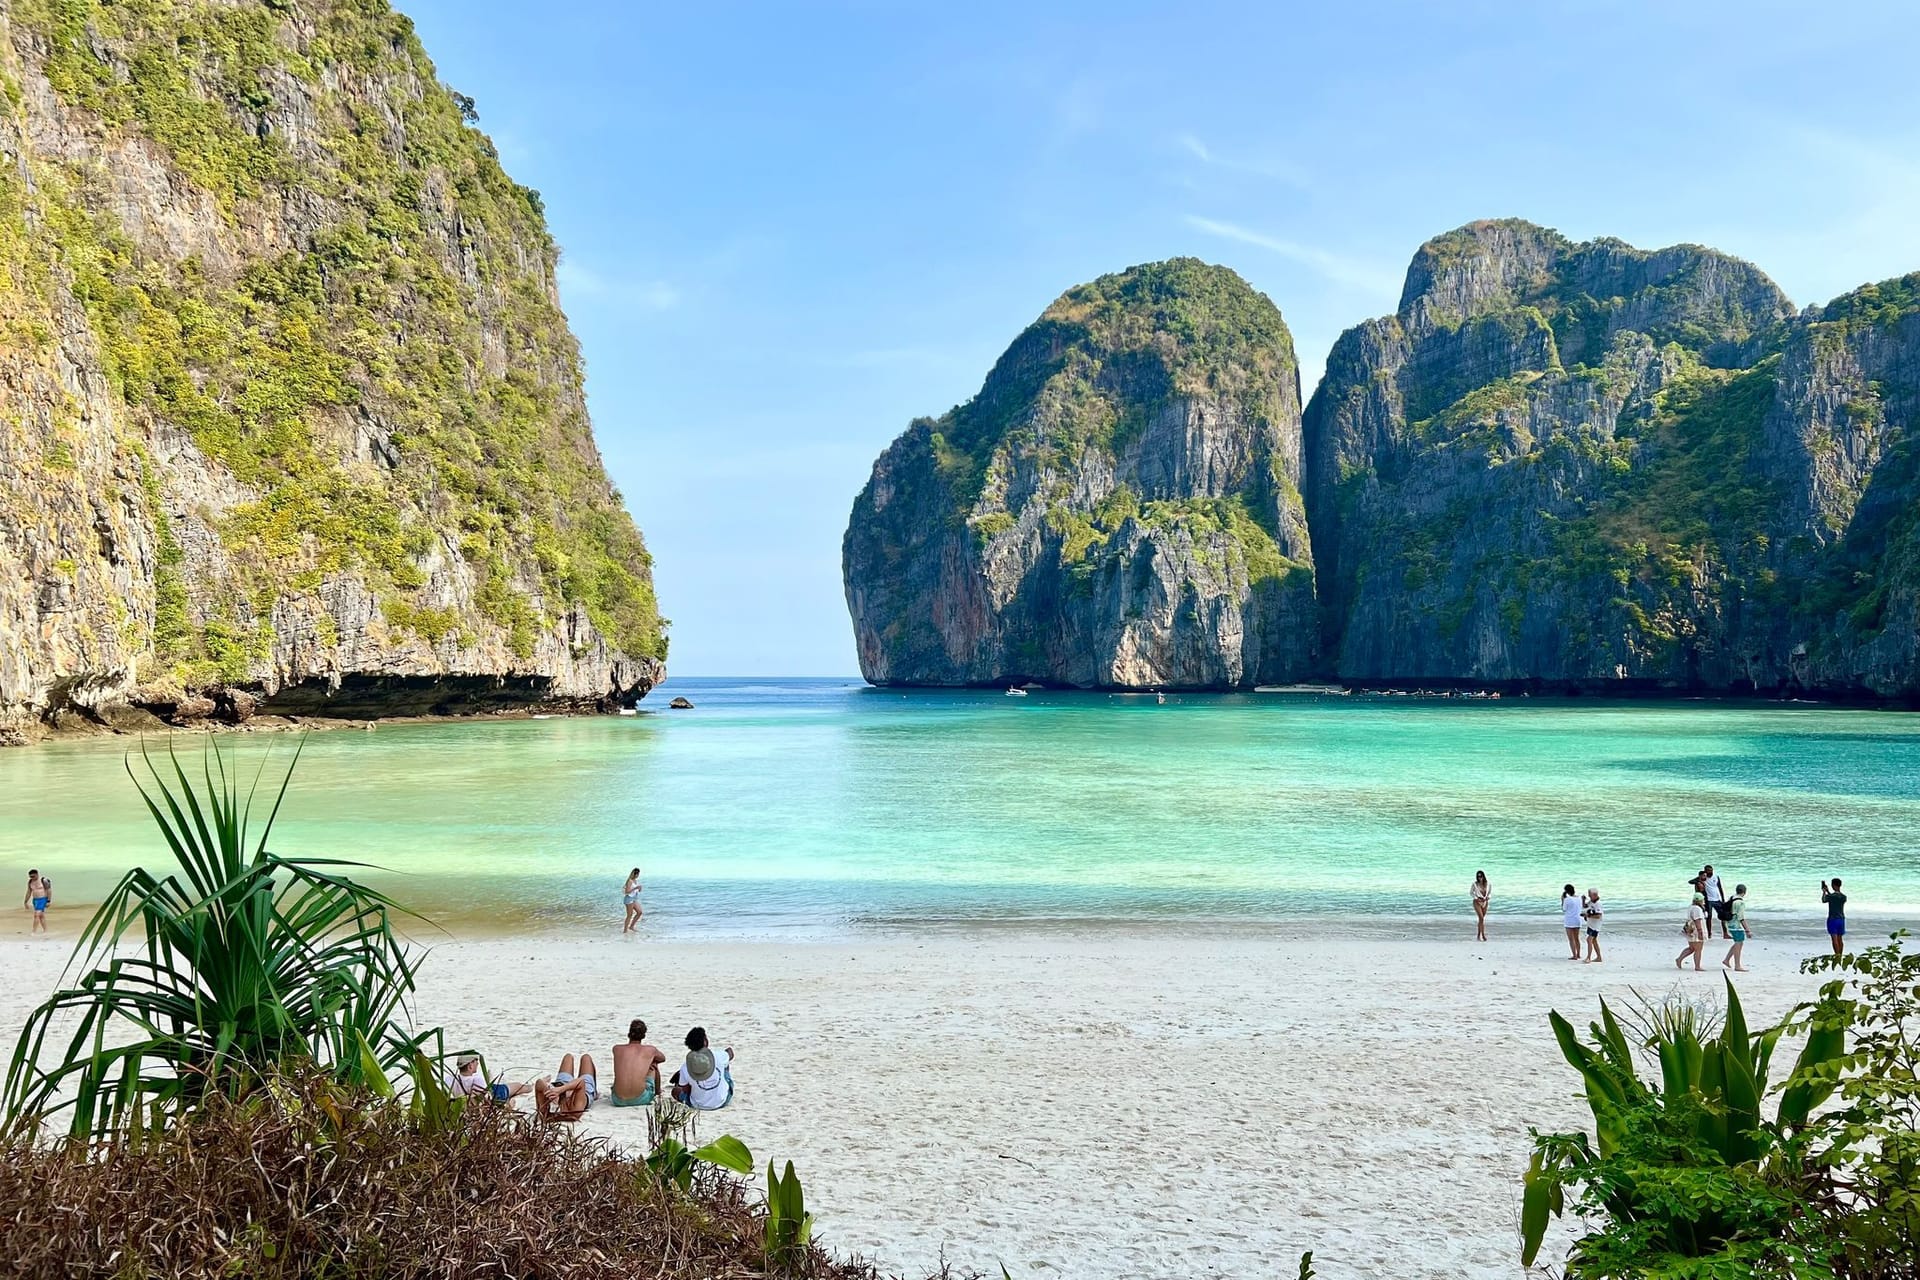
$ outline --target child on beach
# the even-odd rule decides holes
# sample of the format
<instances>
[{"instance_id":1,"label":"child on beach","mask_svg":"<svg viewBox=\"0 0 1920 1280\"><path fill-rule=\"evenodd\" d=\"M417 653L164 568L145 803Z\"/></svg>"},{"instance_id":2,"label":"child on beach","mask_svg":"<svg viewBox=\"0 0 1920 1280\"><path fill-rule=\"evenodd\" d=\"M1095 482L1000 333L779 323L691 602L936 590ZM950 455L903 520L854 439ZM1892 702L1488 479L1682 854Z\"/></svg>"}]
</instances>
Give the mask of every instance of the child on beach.
<instances>
[{"instance_id":1,"label":"child on beach","mask_svg":"<svg viewBox=\"0 0 1920 1280\"><path fill-rule=\"evenodd\" d=\"M1590 889L1586 897L1583 913L1587 943L1586 963L1602 963L1603 959L1600 943L1600 933L1603 914L1597 889Z\"/></svg>"},{"instance_id":2,"label":"child on beach","mask_svg":"<svg viewBox=\"0 0 1920 1280\"><path fill-rule=\"evenodd\" d=\"M33 916L29 932L47 932L45 913L52 900L51 879L41 875L39 869L31 869L28 873L26 892L23 904L31 908Z\"/></svg>"}]
</instances>

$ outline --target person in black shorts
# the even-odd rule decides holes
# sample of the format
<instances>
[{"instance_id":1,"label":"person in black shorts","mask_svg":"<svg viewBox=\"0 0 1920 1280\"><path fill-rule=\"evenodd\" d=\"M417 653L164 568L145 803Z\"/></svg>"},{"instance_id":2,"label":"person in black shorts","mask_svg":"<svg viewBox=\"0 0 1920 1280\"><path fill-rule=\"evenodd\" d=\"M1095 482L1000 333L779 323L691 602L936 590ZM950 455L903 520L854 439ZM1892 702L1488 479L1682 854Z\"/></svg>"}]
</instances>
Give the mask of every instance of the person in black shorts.
<instances>
[{"instance_id":1,"label":"person in black shorts","mask_svg":"<svg viewBox=\"0 0 1920 1280\"><path fill-rule=\"evenodd\" d=\"M1830 883L1823 880L1821 884L1822 901L1826 904L1828 912L1827 929L1834 956L1841 956L1844 952L1845 920L1845 907L1848 896L1843 892L1841 879L1835 876Z\"/></svg>"}]
</instances>

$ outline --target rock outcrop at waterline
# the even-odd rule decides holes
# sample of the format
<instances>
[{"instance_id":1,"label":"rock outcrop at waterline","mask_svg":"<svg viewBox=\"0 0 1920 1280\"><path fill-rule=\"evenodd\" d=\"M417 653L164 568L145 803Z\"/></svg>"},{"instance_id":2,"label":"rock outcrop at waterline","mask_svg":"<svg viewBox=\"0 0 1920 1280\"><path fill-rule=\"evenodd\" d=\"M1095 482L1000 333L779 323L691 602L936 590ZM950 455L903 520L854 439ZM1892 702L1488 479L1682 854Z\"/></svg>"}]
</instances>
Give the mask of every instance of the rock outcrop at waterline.
<instances>
[{"instance_id":1,"label":"rock outcrop at waterline","mask_svg":"<svg viewBox=\"0 0 1920 1280\"><path fill-rule=\"evenodd\" d=\"M1196 332L1252 333L1240 316L1212 331L1197 327L1186 305L1113 306L1122 343L1070 327L1129 280L1234 281L1232 273L1185 262L1135 270L1068 294L1004 356L978 398L937 421L917 422L878 462L846 536L846 580L864 674L879 684L990 684L1026 678L1084 687L1240 686L1303 677L1369 682L1920 698L1920 469L1910 431L1920 410L1920 274L1867 287L1800 313L1756 267L1697 245L1644 252L1613 239L1580 244L1523 221L1480 222L1432 240L1415 256L1398 311L1345 332L1296 433L1285 390L1235 401L1275 367L1249 358L1272 341L1211 343L1202 377L1177 362ZM1161 509L1191 513L1181 535L1153 543L1142 474L1191 486L1153 494Z\"/></svg>"},{"instance_id":2,"label":"rock outcrop at waterline","mask_svg":"<svg viewBox=\"0 0 1920 1280\"><path fill-rule=\"evenodd\" d=\"M845 582L863 674L876 683L970 685L1029 680L1088 687L1240 687L1299 676L1312 668L1315 642L1311 557L1300 493L1300 397L1291 338L1276 307L1229 270L1181 258L1108 276L1064 294L1003 354L976 397L938 419L919 419L882 455L858 500L844 543Z\"/></svg>"},{"instance_id":3,"label":"rock outcrop at waterline","mask_svg":"<svg viewBox=\"0 0 1920 1280\"><path fill-rule=\"evenodd\" d=\"M171 714L454 712L535 703L597 708L635 699L662 678L665 643L644 542L604 475L587 418L577 349L558 306L552 245L537 195L505 176L467 101L440 84L405 18L369 0L230 0L181 3L16 0L0 9L0 730L61 717L113 718L130 702Z\"/></svg>"}]
</instances>

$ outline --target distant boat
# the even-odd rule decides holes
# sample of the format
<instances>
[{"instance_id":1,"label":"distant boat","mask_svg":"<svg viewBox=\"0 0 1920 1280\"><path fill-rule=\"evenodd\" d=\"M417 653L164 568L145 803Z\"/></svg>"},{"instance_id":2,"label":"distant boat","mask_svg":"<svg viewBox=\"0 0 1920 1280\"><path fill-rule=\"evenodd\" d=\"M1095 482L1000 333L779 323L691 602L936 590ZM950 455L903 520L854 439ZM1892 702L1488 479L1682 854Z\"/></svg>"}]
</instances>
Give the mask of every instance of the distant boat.
<instances>
[{"instance_id":1,"label":"distant boat","mask_svg":"<svg viewBox=\"0 0 1920 1280\"><path fill-rule=\"evenodd\" d=\"M1021 697L1027 696L1027 690L1019 687L1010 687L1005 691L1006 696Z\"/></svg>"}]
</instances>

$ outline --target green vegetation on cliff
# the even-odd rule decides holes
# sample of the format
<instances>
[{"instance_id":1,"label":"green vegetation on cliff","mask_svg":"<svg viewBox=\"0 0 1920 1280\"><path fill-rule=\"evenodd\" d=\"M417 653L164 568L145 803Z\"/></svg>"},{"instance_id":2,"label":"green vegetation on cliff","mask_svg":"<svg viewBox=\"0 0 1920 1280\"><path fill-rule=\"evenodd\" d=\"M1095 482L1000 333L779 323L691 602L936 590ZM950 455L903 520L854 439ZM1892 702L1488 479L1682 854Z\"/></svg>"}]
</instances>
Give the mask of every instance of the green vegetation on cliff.
<instances>
[{"instance_id":1,"label":"green vegetation on cliff","mask_svg":"<svg viewBox=\"0 0 1920 1280\"><path fill-rule=\"evenodd\" d=\"M82 305L129 423L173 425L244 487L236 501L208 513L233 570L220 598L196 600L195 624L163 574L155 653L184 679L245 676L280 597L351 571L383 600L386 619L434 641L454 628L422 591L436 562L458 557L472 572L474 608L522 658L567 608L578 603L609 642L633 657L664 658L666 643L643 541L603 475L585 415L578 355L551 286L555 254L537 194L508 179L465 102L439 84L409 22L381 0L16 0L14 42L35 41L48 85L97 151L153 146L191 187L179 200L205 201L224 230L205 242L270 247L235 260L139 245L117 219L105 169L82 161L44 159L0 172L0 251L23 242L59 273L13 271L15 289L69 289ZM156 487L146 487L156 524L165 521ZM8 318L46 314L16 299Z\"/></svg>"}]
</instances>

